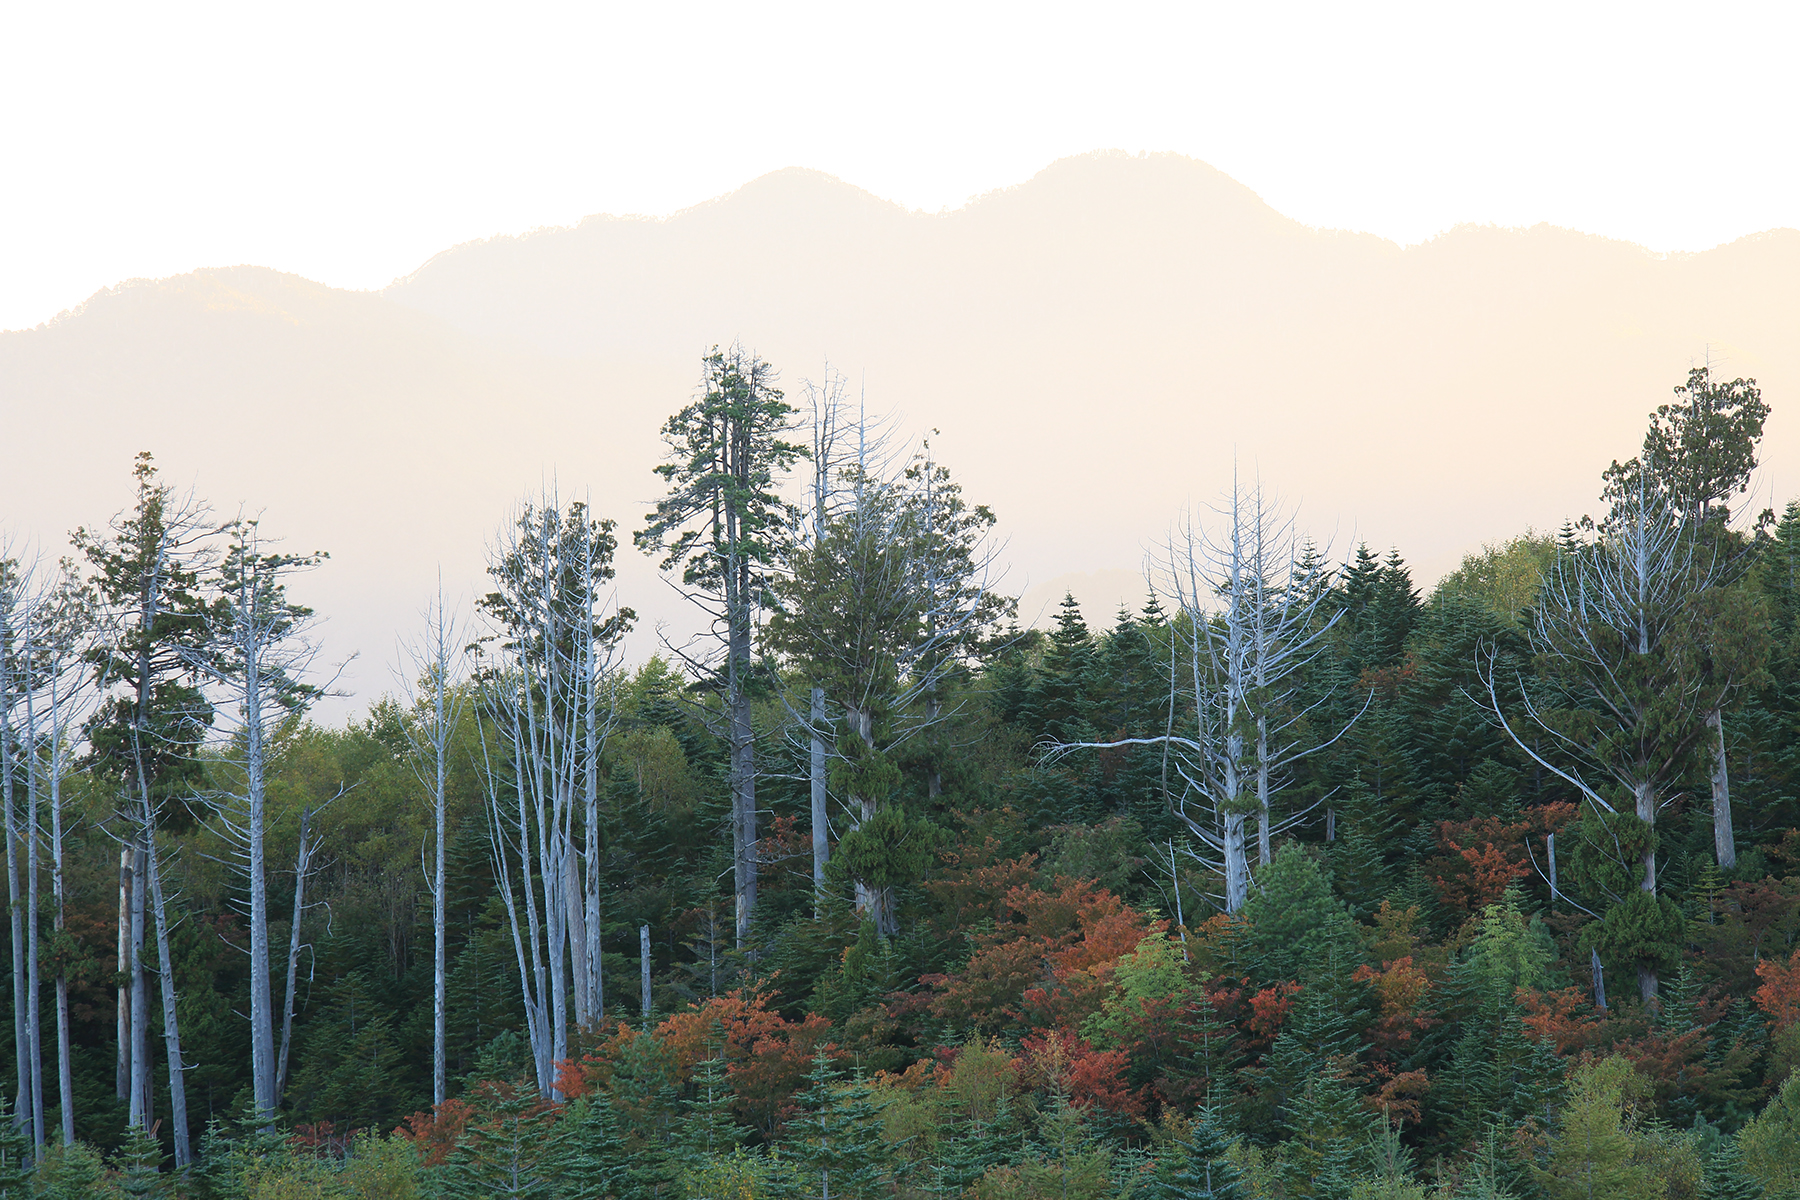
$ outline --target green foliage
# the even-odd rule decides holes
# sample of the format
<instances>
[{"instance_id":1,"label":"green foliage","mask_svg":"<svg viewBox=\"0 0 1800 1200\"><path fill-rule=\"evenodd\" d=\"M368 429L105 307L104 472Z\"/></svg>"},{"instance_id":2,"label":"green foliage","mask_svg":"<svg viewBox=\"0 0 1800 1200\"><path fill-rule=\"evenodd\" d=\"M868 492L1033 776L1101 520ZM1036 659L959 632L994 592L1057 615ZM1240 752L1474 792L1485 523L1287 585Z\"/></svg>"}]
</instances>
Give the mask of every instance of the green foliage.
<instances>
[{"instance_id":1,"label":"green foliage","mask_svg":"<svg viewBox=\"0 0 1800 1200\"><path fill-rule=\"evenodd\" d=\"M1800 1070L1790 1074L1764 1109L1744 1125L1736 1140L1748 1173L1773 1197L1800 1194Z\"/></svg>"},{"instance_id":2,"label":"green foliage","mask_svg":"<svg viewBox=\"0 0 1800 1200\"><path fill-rule=\"evenodd\" d=\"M116 1174L115 1185L121 1195L129 1200L157 1200L170 1194L169 1178L160 1171L165 1155L160 1145L142 1125L130 1127L118 1153L113 1157L112 1165Z\"/></svg>"},{"instance_id":3,"label":"green foliage","mask_svg":"<svg viewBox=\"0 0 1800 1200\"><path fill-rule=\"evenodd\" d=\"M58 1142L46 1147L40 1156L32 1182L34 1196L44 1200L86 1200L106 1194L104 1161L98 1152L80 1142L66 1144Z\"/></svg>"},{"instance_id":4,"label":"green foliage","mask_svg":"<svg viewBox=\"0 0 1800 1200\"><path fill-rule=\"evenodd\" d=\"M789 1122L786 1145L800 1175L802 1195L824 1199L841 1196L846 1200L870 1200L877 1195L887 1156L879 1134L878 1109L872 1103L868 1086L859 1079L846 1084L827 1053L816 1054L806 1079L807 1089L797 1098L801 1112Z\"/></svg>"},{"instance_id":5,"label":"green foliage","mask_svg":"<svg viewBox=\"0 0 1800 1200\"><path fill-rule=\"evenodd\" d=\"M1614 1057L1581 1067L1572 1078L1570 1095L1545 1167L1538 1176L1550 1200L1591 1200L1599 1196L1613 1200L1656 1200L1663 1194L1663 1183L1634 1154L1635 1119L1630 1108L1647 1093L1647 1085L1624 1058Z\"/></svg>"},{"instance_id":6,"label":"green foliage","mask_svg":"<svg viewBox=\"0 0 1800 1200\"><path fill-rule=\"evenodd\" d=\"M1297 979L1304 982L1319 975L1328 963L1349 972L1362 960L1362 946L1353 920L1342 901L1334 894L1328 875L1304 848L1292 842L1283 845L1270 862L1254 871L1254 886L1242 913L1252 928L1247 947L1255 977L1266 982Z\"/></svg>"},{"instance_id":7,"label":"green foliage","mask_svg":"<svg viewBox=\"0 0 1800 1200\"><path fill-rule=\"evenodd\" d=\"M1204 1196L1216 1200L1248 1200L1248 1194L1227 1154L1230 1142L1221 1128L1216 1110L1205 1108L1196 1113L1185 1139L1166 1148L1159 1156L1154 1174L1133 1192L1133 1200L1188 1200Z\"/></svg>"}]
</instances>

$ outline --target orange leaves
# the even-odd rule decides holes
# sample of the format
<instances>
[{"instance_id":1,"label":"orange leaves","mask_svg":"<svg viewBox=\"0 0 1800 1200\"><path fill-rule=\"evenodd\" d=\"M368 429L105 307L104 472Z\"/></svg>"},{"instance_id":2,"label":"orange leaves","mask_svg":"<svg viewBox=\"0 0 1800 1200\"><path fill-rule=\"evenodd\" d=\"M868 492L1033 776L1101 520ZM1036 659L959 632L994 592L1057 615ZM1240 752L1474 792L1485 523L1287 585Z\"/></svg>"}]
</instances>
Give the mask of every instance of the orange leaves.
<instances>
[{"instance_id":1,"label":"orange leaves","mask_svg":"<svg viewBox=\"0 0 1800 1200\"><path fill-rule=\"evenodd\" d=\"M1260 990L1250 998L1251 1015L1244 1024L1259 1042L1272 1043L1292 1008L1293 998L1302 990L1298 982L1285 982Z\"/></svg>"},{"instance_id":2,"label":"orange leaves","mask_svg":"<svg viewBox=\"0 0 1800 1200\"><path fill-rule=\"evenodd\" d=\"M1417 1125L1422 1119L1421 1104L1431 1085L1426 1072L1422 1070L1411 1070L1394 1075L1384 1080L1375 1092L1362 1098L1362 1103L1373 1111L1383 1114L1390 1123L1397 1125L1403 1123Z\"/></svg>"},{"instance_id":3,"label":"orange leaves","mask_svg":"<svg viewBox=\"0 0 1800 1200\"><path fill-rule=\"evenodd\" d=\"M1604 1031L1589 994L1584 988L1576 986L1549 992L1521 989L1517 997L1523 1010L1522 1022L1534 1040L1551 1039L1558 1056L1567 1057L1595 1044Z\"/></svg>"},{"instance_id":4,"label":"orange leaves","mask_svg":"<svg viewBox=\"0 0 1800 1200\"><path fill-rule=\"evenodd\" d=\"M1483 817L1468 821L1439 823L1438 842L1445 852L1424 864L1444 906L1460 911L1477 912L1486 905L1500 902L1508 886L1533 874L1526 839L1557 830L1577 815L1573 804L1553 804L1529 809L1520 821L1508 822L1496 817Z\"/></svg>"},{"instance_id":5,"label":"orange leaves","mask_svg":"<svg viewBox=\"0 0 1800 1200\"><path fill-rule=\"evenodd\" d=\"M418 1152L423 1165L429 1167L441 1165L449 1156L475 1113L474 1107L463 1099L451 1098L430 1111L416 1112L407 1117L395 1132L409 1140Z\"/></svg>"},{"instance_id":6,"label":"orange leaves","mask_svg":"<svg viewBox=\"0 0 1800 1200\"><path fill-rule=\"evenodd\" d=\"M1113 894L1086 881L1059 880L1056 892L1020 885L1009 888L1002 902L1003 919L998 927L977 939L975 952L962 972L924 977L924 982L941 990L929 1005L935 1016L965 1020L987 1033L1028 1017L1038 1024L1074 1026L1097 1009L1105 995L1106 972L1120 956L1134 949L1153 926Z\"/></svg>"},{"instance_id":7,"label":"orange leaves","mask_svg":"<svg viewBox=\"0 0 1800 1200\"><path fill-rule=\"evenodd\" d=\"M1377 1048L1392 1054L1400 1054L1410 1047L1417 1035L1436 1022L1422 1012L1422 1006L1432 987L1432 982L1424 969L1415 965L1411 954L1385 963L1379 972L1369 965L1360 966L1352 976L1354 981L1369 983L1379 1003L1381 1013L1368 1030L1368 1037Z\"/></svg>"},{"instance_id":8,"label":"orange leaves","mask_svg":"<svg viewBox=\"0 0 1800 1200\"><path fill-rule=\"evenodd\" d=\"M1146 1109L1143 1094L1130 1088L1123 1077L1129 1065L1129 1056L1124 1050L1096 1051L1087 1041L1066 1030L1054 1030L1022 1038L1018 1070L1020 1080L1027 1087L1063 1092L1076 1107L1098 1107L1123 1116L1142 1117Z\"/></svg>"},{"instance_id":9,"label":"orange leaves","mask_svg":"<svg viewBox=\"0 0 1800 1200\"><path fill-rule=\"evenodd\" d=\"M1768 959L1756 964L1756 975L1764 981L1755 992L1756 1003L1769 1017L1778 1033L1785 1031L1800 1021L1800 950L1796 950L1785 964L1773 959Z\"/></svg>"}]
</instances>

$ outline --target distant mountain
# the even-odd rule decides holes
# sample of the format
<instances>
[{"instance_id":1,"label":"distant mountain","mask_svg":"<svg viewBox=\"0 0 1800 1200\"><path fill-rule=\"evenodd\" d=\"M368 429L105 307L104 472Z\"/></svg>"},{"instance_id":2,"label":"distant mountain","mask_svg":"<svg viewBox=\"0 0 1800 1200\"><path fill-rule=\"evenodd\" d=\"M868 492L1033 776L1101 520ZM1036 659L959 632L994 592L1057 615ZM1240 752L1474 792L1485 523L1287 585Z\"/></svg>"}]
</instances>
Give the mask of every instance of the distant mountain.
<instances>
[{"instance_id":1,"label":"distant mountain","mask_svg":"<svg viewBox=\"0 0 1800 1200\"><path fill-rule=\"evenodd\" d=\"M407 625L442 564L451 587L477 587L481 548L513 499L552 475L631 529L657 492L658 424L688 396L707 347L740 339L779 366L792 394L828 360L865 385L871 411L897 410L913 434L935 427L938 456L1000 513L1019 590L1071 572L1132 571L1185 505L1208 502L1239 467L1303 506L1303 522L1324 540L1396 545L1429 579L1477 544L1591 509L1603 465L1634 450L1646 413L1705 355L1730 375L1756 375L1773 407L1764 460L1777 492L1800 458L1800 231L1773 231L1701 254L1658 256L1628 244L1557 229L1457 228L1419 247L1297 225L1212 168L1182 157L1098 154L1057 163L1030 181L940 215L912 213L814 171L783 170L669 219L590 217L577 226L456 246L378 294L344 292L250 266L120 285L38 330L0 334L0 403L9 451L0 481L0 520L52 538L125 502L130 454L143 447L221 506L251 503L295 545L334 551L308 595L333 621L335 645L364 650L357 686L379 691L394 629ZM646 561L625 550L624 599L655 617L680 613Z\"/></svg>"}]
</instances>

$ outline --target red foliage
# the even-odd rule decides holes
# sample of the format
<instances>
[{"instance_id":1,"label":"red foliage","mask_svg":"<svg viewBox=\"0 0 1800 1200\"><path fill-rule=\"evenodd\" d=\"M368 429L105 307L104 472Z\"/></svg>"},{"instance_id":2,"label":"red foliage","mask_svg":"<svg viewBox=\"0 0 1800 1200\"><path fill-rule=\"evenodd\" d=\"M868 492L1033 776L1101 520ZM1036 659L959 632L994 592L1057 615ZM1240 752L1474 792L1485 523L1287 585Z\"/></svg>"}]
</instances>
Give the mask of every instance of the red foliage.
<instances>
[{"instance_id":1,"label":"red foliage","mask_svg":"<svg viewBox=\"0 0 1800 1200\"><path fill-rule=\"evenodd\" d=\"M451 1098L429 1111L416 1112L407 1117L395 1131L413 1144L425 1166L430 1167L441 1165L463 1135L476 1109L463 1099Z\"/></svg>"},{"instance_id":2,"label":"red foliage","mask_svg":"<svg viewBox=\"0 0 1800 1200\"><path fill-rule=\"evenodd\" d=\"M1368 965L1360 966L1352 976L1354 981L1370 983L1380 1005L1380 1016L1369 1026L1368 1037L1376 1049L1398 1057L1411 1048L1417 1036L1438 1022L1422 1011L1422 1006L1432 987L1431 979L1423 969L1415 965L1411 954L1396 960L1385 962L1379 971Z\"/></svg>"},{"instance_id":3,"label":"red foliage","mask_svg":"<svg viewBox=\"0 0 1800 1200\"><path fill-rule=\"evenodd\" d=\"M1756 965L1756 975L1764 981L1757 989L1755 995L1758 1006L1767 1014L1778 1032L1784 1031L1800 1020L1800 950L1796 950L1785 964L1773 959L1766 959Z\"/></svg>"},{"instance_id":4,"label":"red foliage","mask_svg":"<svg viewBox=\"0 0 1800 1200\"><path fill-rule=\"evenodd\" d=\"M1008 890L1003 902L1005 921L976 939L976 949L964 971L951 975L927 975L921 981L938 990L929 1010L940 1018L965 1020L988 1032L1029 1017L1035 1025L1073 1025L1098 1008L1111 965L1159 924L1150 923L1114 895L1088 881L1058 880L1055 892L1017 885Z\"/></svg>"},{"instance_id":5,"label":"red foliage","mask_svg":"<svg viewBox=\"0 0 1800 1200\"><path fill-rule=\"evenodd\" d=\"M1362 1097L1362 1103L1373 1111L1383 1114L1390 1123L1398 1124L1403 1123L1418 1124L1421 1119L1421 1104L1430 1087L1429 1077L1424 1070L1412 1070L1385 1077L1376 1092Z\"/></svg>"},{"instance_id":6,"label":"red foliage","mask_svg":"<svg viewBox=\"0 0 1800 1200\"><path fill-rule=\"evenodd\" d=\"M1584 988L1576 986L1545 993L1532 989L1520 989L1518 999L1523 1012L1522 1022L1535 1040L1550 1038L1558 1055L1566 1057L1593 1046L1605 1031L1601 1016Z\"/></svg>"},{"instance_id":7,"label":"red foliage","mask_svg":"<svg viewBox=\"0 0 1800 1200\"><path fill-rule=\"evenodd\" d=\"M1293 999L1302 989L1299 983L1289 981L1262 989L1249 999L1251 1014L1244 1022L1244 1027L1255 1036L1256 1041L1266 1046L1274 1041L1291 1010Z\"/></svg>"},{"instance_id":8,"label":"red foliage","mask_svg":"<svg viewBox=\"0 0 1800 1200\"><path fill-rule=\"evenodd\" d=\"M1499 902L1510 885L1533 874L1527 839L1558 830L1576 816L1575 804L1553 804L1529 809L1521 821L1509 823L1496 817L1483 817L1461 822L1439 822L1438 841L1445 853L1426 860L1424 867L1445 906L1461 912L1477 912L1486 905Z\"/></svg>"},{"instance_id":9,"label":"red foliage","mask_svg":"<svg viewBox=\"0 0 1800 1200\"><path fill-rule=\"evenodd\" d=\"M1027 1088L1063 1091L1072 1104L1081 1108L1097 1107L1122 1116L1141 1118L1145 1110L1145 1096L1129 1087L1123 1076L1129 1065L1129 1055L1125 1050L1097 1051L1087 1041L1066 1030L1053 1030L1021 1038L1021 1055L1018 1067L1021 1084Z\"/></svg>"},{"instance_id":10,"label":"red foliage","mask_svg":"<svg viewBox=\"0 0 1800 1200\"><path fill-rule=\"evenodd\" d=\"M678 1073L684 1077L713 1051L708 1047L721 1032L725 1042L717 1050L726 1063L727 1076L735 1094L734 1108L766 1136L773 1136L791 1112L793 1094L799 1090L815 1053L827 1044L830 1022L815 1013L799 1021L788 1021L766 1008L774 991L737 989L665 1020L657 1028L656 1037L674 1053Z\"/></svg>"}]
</instances>

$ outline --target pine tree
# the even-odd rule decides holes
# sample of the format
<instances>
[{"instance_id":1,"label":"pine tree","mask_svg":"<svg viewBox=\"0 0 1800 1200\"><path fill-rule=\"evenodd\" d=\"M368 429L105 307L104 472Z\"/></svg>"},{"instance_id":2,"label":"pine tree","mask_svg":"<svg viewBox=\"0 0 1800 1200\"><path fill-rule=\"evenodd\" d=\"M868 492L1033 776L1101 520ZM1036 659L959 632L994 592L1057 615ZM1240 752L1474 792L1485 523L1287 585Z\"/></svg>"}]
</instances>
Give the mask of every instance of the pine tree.
<instances>
[{"instance_id":1,"label":"pine tree","mask_svg":"<svg viewBox=\"0 0 1800 1200\"><path fill-rule=\"evenodd\" d=\"M792 1156L801 1168L806 1196L819 1200L867 1200L877 1194L885 1156L879 1112L871 1102L869 1088L859 1078L847 1084L836 1082L843 1077L823 1051L814 1056L805 1091L799 1098L803 1114L789 1123Z\"/></svg>"},{"instance_id":2,"label":"pine tree","mask_svg":"<svg viewBox=\"0 0 1800 1200\"><path fill-rule=\"evenodd\" d=\"M1196 1113L1186 1138L1159 1158L1156 1172L1135 1194L1135 1200L1187 1200L1204 1197L1213 1200L1248 1200L1248 1193L1228 1157L1229 1140L1220 1126L1217 1109L1206 1107Z\"/></svg>"},{"instance_id":3,"label":"pine tree","mask_svg":"<svg viewBox=\"0 0 1800 1200\"><path fill-rule=\"evenodd\" d=\"M1497 1130L1490 1124L1480 1154L1467 1166L1453 1200L1518 1200L1517 1195L1506 1186L1503 1177L1505 1173L1497 1143Z\"/></svg>"},{"instance_id":4,"label":"pine tree","mask_svg":"<svg viewBox=\"0 0 1800 1200\"><path fill-rule=\"evenodd\" d=\"M511 1083L490 1082L481 1086L475 1113L447 1163L442 1179L442 1194L446 1200L546 1200L550 1195L550 1178L556 1163L551 1136L552 1119L533 1087L522 1079Z\"/></svg>"},{"instance_id":5,"label":"pine tree","mask_svg":"<svg viewBox=\"0 0 1800 1200\"><path fill-rule=\"evenodd\" d=\"M724 1041L724 1030L715 1023L713 1053L696 1065L692 1079L693 1096L683 1101L683 1117L677 1122L672 1139L672 1149L677 1159L684 1163L696 1161L703 1157L727 1154L744 1140L749 1131L735 1123L732 1109L734 1093L726 1077L726 1063L718 1051Z\"/></svg>"},{"instance_id":6,"label":"pine tree","mask_svg":"<svg viewBox=\"0 0 1800 1200\"><path fill-rule=\"evenodd\" d=\"M14 1119L10 1104L0 1095L0 1200L25 1200L31 1193L32 1144L26 1129ZM155 1161L160 1163L160 1149Z\"/></svg>"},{"instance_id":7,"label":"pine tree","mask_svg":"<svg viewBox=\"0 0 1800 1200\"><path fill-rule=\"evenodd\" d=\"M556 1200L603 1200L623 1194L630 1174L630 1159L608 1099L603 1093L580 1097L566 1106L556 1124L551 1152L552 1165L549 1174L554 1178Z\"/></svg>"},{"instance_id":8,"label":"pine tree","mask_svg":"<svg viewBox=\"0 0 1800 1200\"><path fill-rule=\"evenodd\" d=\"M123 1144L113 1159L113 1166L117 1174L116 1185L120 1193L131 1200L159 1200L169 1194L169 1180L160 1170L165 1155L161 1146L141 1124L129 1126ZM5 1196L4 1184L0 1184L0 1196Z\"/></svg>"},{"instance_id":9,"label":"pine tree","mask_svg":"<svg viewBox=\"0 0 1800 1200\"><path fill-rule=\"evenodd\" d=\"M1763 1186L1747 1170L1742 1149L1735 1137L1722 1139L1716 1151L1705 1164L1704 1171L1705 1194L1708 1200L1762 1200L1765 1194Z\"/></svg>"}]
</instances>

